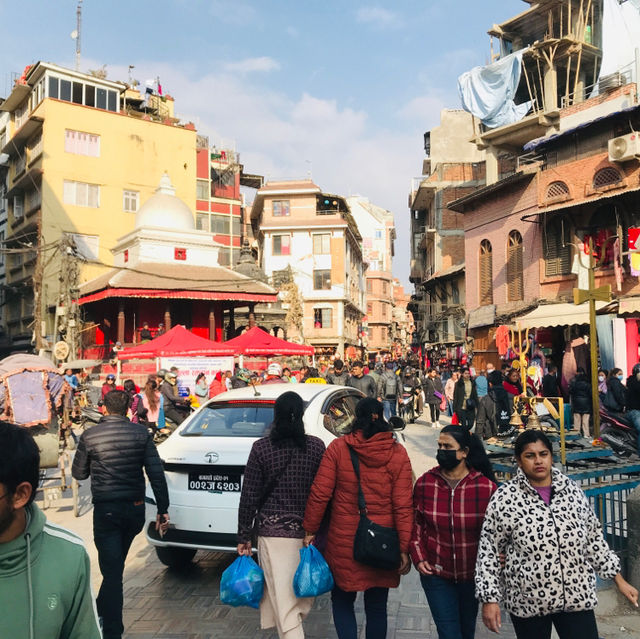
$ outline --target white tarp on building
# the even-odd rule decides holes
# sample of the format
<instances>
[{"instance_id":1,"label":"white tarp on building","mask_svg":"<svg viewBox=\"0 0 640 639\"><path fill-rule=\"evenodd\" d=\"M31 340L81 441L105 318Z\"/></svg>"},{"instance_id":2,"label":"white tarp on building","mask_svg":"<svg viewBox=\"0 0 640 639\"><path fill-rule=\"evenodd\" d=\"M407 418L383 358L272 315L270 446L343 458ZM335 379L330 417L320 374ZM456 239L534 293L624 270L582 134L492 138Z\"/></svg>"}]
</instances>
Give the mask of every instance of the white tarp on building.
<instances>
[{"instance_id":1,"label":"white tarp on building","mask_svg":"<svg viewBox=\"0 0 640 639\"><path fill-rule=\"evenodd\" d=\"M627 0L621 4L616 0L604 0L603 10L602 43L603 58L600 73L601 78L619 71L628 71L632 69L635 57L635 48L640 46L640 2L636 0Z\"/></svg>"},{"instance_id":2,"label":"white tarp on building","mask_svg":"<svg viewBox=\"0 0 640 639\"><path fill-rule=\"evenodd\" d=\"M475 68L462 74L458 79L458 88L463 108L481 120L483 124L489 128L495 128L519 121L527 114L531 106L531 102L516 105L513 100L520 81L523 51L521 50L502 58L488 66Z\"/></svg>"}]
</instances>

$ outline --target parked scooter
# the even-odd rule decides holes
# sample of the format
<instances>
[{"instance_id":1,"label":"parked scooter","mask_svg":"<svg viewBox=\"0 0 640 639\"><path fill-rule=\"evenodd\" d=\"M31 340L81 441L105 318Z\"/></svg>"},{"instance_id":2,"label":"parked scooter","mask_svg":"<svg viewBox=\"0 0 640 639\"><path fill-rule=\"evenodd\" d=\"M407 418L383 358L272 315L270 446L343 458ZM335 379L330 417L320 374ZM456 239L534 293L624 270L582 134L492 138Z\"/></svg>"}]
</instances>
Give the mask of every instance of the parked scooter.
<instances>
[{"instance_id":1,"label":"parked scooter","mask_svg":"<svg viewBox=\"0 0 640 639\"><path fill-rule=\"evenodd\" d=\"M81 429L84 430L97 424L103 416L103 414L98 407L90 404L81 407L79 423Z\"/></svg>"},{"instance_id":2,"label":"parked scooter","mask_svg":"<svg viewBox=\"0 0 640 639\"><path fill-rule=\"evenodd\" d=\"M611 447L618 456L623 457L628 457L639 454L637 441L637 433L634 427L626 418L623 413L614 412L601 405L600 408L601 428L600 433L600 439Z\"/></svg>"}]
</instances>

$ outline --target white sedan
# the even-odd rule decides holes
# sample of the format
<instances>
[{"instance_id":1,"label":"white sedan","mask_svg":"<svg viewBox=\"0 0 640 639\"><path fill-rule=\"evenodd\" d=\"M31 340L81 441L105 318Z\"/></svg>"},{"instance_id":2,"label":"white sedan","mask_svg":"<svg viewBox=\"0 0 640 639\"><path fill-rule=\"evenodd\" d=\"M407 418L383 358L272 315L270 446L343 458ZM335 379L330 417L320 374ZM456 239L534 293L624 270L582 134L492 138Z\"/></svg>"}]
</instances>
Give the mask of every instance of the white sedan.
<instances>
[{"instance_id":1,"label":"white sedan","mask_svg":"<svg viewBox=\"0 0 640 639\"><path fill-rule=\"evenodd\" d=\"M266 434L272 421L275 400L285 391L294 391L301 396L305 403L304 421L306 433L321 438L327 446L334 438L350 432L355 418L355 405L364 396L359 390L349 387L320 384L286 384L264 385L232 390L211 399L186 420L157 450L163 462L169 490L171 524L163 538L155 529L156 509L152 491L148 485L146 497L147 507L146 537L155 548L160 561L171 567L190 562L198 549L213 551L235 551L238 509L244 469L253 443ZM395 426L404 427L400 420Z\"/></svg>"}]
</instances>

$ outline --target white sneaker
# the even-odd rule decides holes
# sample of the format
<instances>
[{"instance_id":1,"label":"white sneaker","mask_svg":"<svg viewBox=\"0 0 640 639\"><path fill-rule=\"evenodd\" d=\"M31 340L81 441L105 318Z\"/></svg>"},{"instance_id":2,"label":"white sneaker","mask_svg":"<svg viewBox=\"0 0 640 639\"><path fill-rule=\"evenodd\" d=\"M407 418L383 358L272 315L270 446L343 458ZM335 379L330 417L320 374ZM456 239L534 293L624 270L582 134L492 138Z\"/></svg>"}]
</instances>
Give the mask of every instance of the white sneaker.
<instances>
[{"instance_id":1,"label":"white sneaker","mask_svg":"<svg viewBox=\"0 0 640 639\"><path fill-rule=\"evenodd\" d=\"M430 422L426 422L426 427L430 428L431 426L432 428L432 423Z\"/></svg>"},{"instance_id":2,"label":"white sneaker","mask_svg":"<svg viewBox=\"0 0 640 639\"><path fill-rule=\"evenodd\" d=\"M436 422L431 425L435 428L440 428L443 426L438 422Z\"/></svg>"}]
</instances>

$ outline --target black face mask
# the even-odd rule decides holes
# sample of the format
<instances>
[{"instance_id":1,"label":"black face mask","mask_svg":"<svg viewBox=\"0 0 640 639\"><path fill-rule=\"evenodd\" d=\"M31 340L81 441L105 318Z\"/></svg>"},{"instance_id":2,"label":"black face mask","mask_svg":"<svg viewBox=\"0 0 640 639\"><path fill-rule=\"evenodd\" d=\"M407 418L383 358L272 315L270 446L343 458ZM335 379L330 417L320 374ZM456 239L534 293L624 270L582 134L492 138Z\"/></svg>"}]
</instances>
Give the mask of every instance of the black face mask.
<instances>
[{"instance_id":1,"label":"black face mask","mask_svg":"<svg viewBox=\"0 0 640 639\"><path fill-rule=\"evenodd\" d=\"M438 449L436 455L436 459L440 467L445 470L452 470L458 466L463 460L459 460L456 455L458 450Z\"/></svg>"}]
</instances>

